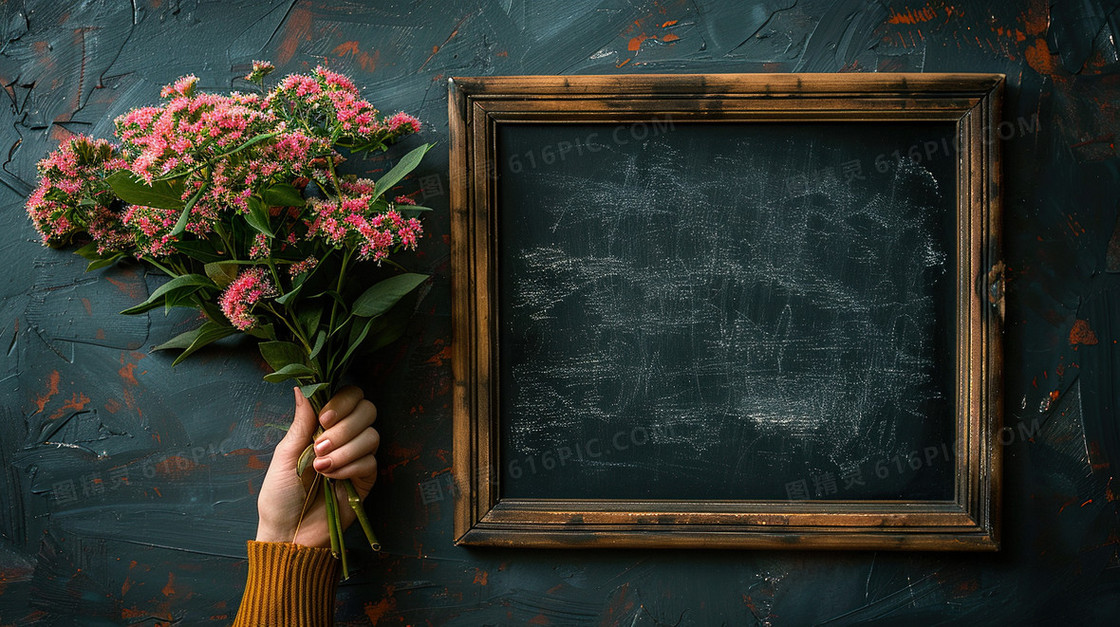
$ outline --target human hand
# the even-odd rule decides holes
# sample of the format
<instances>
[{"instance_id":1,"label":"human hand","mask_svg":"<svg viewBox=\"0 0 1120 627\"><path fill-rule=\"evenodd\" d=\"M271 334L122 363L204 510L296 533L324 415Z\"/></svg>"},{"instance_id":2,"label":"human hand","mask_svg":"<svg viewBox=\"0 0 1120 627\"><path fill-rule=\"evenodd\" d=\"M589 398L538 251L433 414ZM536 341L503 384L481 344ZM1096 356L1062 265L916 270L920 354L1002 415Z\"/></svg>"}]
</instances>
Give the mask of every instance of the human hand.
<instances>
[{"instance_id":1,"label":"human hand","mask_svg":"<svg viewBox=\"0 0 1120 627\"><path fill-rule=\"evenodd\" d=\"M376 417L376 408L357 387L349 386L338 391L324 407L317 421L326 431L315 439L316 456L312 466L305 471L302 479L296 475L296 465L301 454L312 440L317 429L316 418L310 402L303 396L298 386L294 390L296 405L294 419L285 437L277 444L258 497L259 521L256 540L263 542L287 542L316 547L330 547L330 540L321 485L301 524L300 515L304 508L308 487L316 472L333 479L350 479L362 500L367 496L376 479L377 465L374 455L379 445L379 435L372 425ZM355 520L355 514L349 506L344 486L336 483L334 487L338 498L341 521L344 529Z\"/></svg>"}]
</instances>

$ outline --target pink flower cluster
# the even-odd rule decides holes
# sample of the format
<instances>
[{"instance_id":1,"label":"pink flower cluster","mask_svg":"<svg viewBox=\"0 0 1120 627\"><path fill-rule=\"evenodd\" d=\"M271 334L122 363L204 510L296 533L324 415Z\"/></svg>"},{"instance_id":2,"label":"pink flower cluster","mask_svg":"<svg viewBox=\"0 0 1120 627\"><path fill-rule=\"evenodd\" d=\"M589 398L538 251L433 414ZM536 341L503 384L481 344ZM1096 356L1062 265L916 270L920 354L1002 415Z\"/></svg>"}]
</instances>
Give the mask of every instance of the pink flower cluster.
<instances>
[{"instance_id":1,"label":"pink flower cluster","mask_svg":"<svg viewBox=\"0 0 1120 627\"><path fill-rule=\"evenodd\" d=\"M174 252L177 238L170 234L179 217L179 211L172 209L163 209L145 206L133 205L128 207L122 218L122 222L133 234L136 249L135 253L138 258L148 256L157 258L166 256Z\"/></svg>"},{"instance_id":2,"label":"pink flower cluster","mask_svg":"<svg viewBox=\"0 0 1120 627\"><path fill-rule=\"evenodd\" d=\"M126 163L117 150L107 141L78 135L62 143L59 148L37 164L41 182L28 199L26 208L45 245L58 245L66 243L75 235L85 230L92 236L100 251L125 249L130 239L128 233L119 227L113 207L115 198L103 179L107 174L125 167Z\"/></svg>"},{"instance_id":3,"label":"pink flower cluster","mask_svg":"<svg viewBox=\"0 0 1120 627\"><path fill-rule=\"evenodd\" d=\"M130 159L130 168L137 176L150 183L157 178L205 164L214 157L256 136L273 130L275 121L270 114L262 109L258 96L240 94L222 95L203 93L195 94L196 77L188 76L164 88L161 94L169 101L161 107L146 107L133 110L115 120L118 137L122 140L122 148Z\"/></svg>"},{"instance_id":4,"label":"pink flower cluster","mask_svg":"<svg viewBox=\"0 0 1120 627\"><path fill-rule=\"evenodd\" d=\"M373 180L338 176L333 167L343 160L336 146L356 151L380 148L420 129L420 121L402 112L385 118L361 95L351 79L321 66L309 74L292 74L265 96L202 93L197 76L188 75L161 89L162 105L135 109L115 119L120 146L82 136L72 137L39 164L40 184L28 200L27 211L46 244L57 245L88 236L100 253L120 252L153 260L170 256L169 267L201 273L196 263L216 258L266 260L287 264L290 279L312 271L332 247L349 247L359 259L379 262L399 248L415 248L424 231L408 207L417 204L407 196L381 197ZM238 329L245 330L256 324L253 306L280 293L261 266L240 273L220 296L221 311ZM182 203L164 202L172 208L128 204L115 194L110 179L123 197L143 199L134 182L108 177L125 171L150 184L172 185ZM294 192L310 186L328 196L305 204ZM274 68L269 62L254 62L249 80L259 80ZM184 232L171 235L189 201ZM292 207L268 206L275 202L294 203Z\"/></svg>"},{"instance_id":5,"label":"pink flower cluster","mask_svg":"<svg viewBox=\"0 0 1120 627\"><path fill-rule=\"evenodd\" d=\"M271 62L254 60L252 63L252 68L250 73L244 77L247 80L253 82L262 82L265 76L266 76L275 70L275 66Z\"/></svg>"},{"instance_id":6,"label":"pink flower cluster","mask_svg":"<svg viewBox=\"0 0 1120 627\"><path fill-rule=\"evenodd\" d=\"M116 119L117 131L129 160L128 167L137 176L150 183L158 178L182 177L184 202L198 195L188 218L186 230L201 237L211 233L225 212L246 213L251 195L275 182L289 182L297 178L315 176L322 157L333 154L329 138L314 136L301 129L291 130L287 121L277 118L265 105L265 100L257 96L234 93L227 96L196 92L197 77L188 76L164 88L161 93L168 101L162 106L136 109ZM148 210L133 218L131 226L142 233L142 252L156 257L173 252L175 237L169 234L176 221L162 219L159 211ZM254 65L254 71L266 72L266 66L259 62Z\"/></svg>"},{"instance_id":7,"label":"pink flower cluster","mask_svg":"<svg viewBox=\"0 0 1120 627\"><path fill-rule=\"evenodd\" d=\"M265 299L277 296L277 289L267 277L264 267L257 266L243 271L228 285L219 298L219 305L223 313L233 326L242 331L247 331L256 325L257 319L252 313L253 307Z\"/></svg>"},{"instance_id":8,"label":"pink flower cluster","mask_svg":"<svg viewBox=\"0 0 1120 627\"><path fill-rule=\"evenodd\" d=\"M289 275L294 278L315 268L318 264L318 260L314 256L310 256L303 260L292 264L289 268Z\"/></svg>"},{"instance_id":9,"label":"pink flower cluster","mask_svg":"<svg viewBox=\"0 0 1120 627\"><path fill-rule=\"evenodd\" d=\"M360 259L380 261L386 258L395 246L414 249L422 232L422 226L417 218L406 218L392 205L386 206L385 202L366 193L354 196L345 196L338 201L319 201L312 204L311 219L307 221L309 239L318 238L330 246L355 245ZM368 187L368 181L360 180L345 187L352 191L357 191Z\"/></svg>"},{"instance_id":10,"label":"pink flower cluster","mask_svg":"<svg viewBox=\"0 0 1120 627\"><path fill-rule=\"evenodd\" d=\"M315 69L312 75L294 74L287 76L268 97L267 101L274 114L284 118L308 120L327 129L330 136L355 147L382 148L399 137L420 131L420 124L417 119L402 112L383 120L377 109L361 97L358 89L349 78L321 66Z\"/></svg>"}]
</instances>

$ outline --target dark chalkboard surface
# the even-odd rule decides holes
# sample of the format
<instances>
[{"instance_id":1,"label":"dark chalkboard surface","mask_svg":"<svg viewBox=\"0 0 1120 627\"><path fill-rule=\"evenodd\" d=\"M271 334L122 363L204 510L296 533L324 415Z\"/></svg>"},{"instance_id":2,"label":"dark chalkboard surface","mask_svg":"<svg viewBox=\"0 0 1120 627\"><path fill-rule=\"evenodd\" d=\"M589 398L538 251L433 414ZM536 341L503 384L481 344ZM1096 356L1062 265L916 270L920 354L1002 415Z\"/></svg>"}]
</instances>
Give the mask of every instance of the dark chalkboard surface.
<instances>
[{"instance_id":1,"label":"dark chalkboard surface","mask_svg":"<svg viewBox=\"0 0 1120 627\"><path fill-rule=\"evenodd\" d=\"M500 124L496 130L498 232L500 453L501 497L789 500L953 500L955 235L957 154L955 122L725 122L647 122L632 124Z\"/></svg>"}]
</instances>

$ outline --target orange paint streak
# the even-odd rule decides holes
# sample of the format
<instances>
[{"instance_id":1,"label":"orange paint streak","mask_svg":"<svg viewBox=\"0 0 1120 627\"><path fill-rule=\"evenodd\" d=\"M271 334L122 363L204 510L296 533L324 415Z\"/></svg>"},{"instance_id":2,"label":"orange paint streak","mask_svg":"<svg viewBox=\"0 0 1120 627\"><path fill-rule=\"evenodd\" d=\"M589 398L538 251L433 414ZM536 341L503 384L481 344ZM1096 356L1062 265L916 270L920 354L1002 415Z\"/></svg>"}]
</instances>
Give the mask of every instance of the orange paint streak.
<instances>
[{"instance_id":1,"label":"orange paint streak","mask_svg":"<svg viewBox=\"0 0 1120 627\"><path fill-rule=\"evenodd\" d=\"M633 59L630 58L626 58L622 63L616 64L616 68L618 68L622 67L626 65Z\"/></svg>"},{"instance_id":2,"label":"orange paint streak","mask_svg":"<svg viewBox=\"0 0 1120 627\"><path fill-rule=\"evenodd\" d=\"M419 459L422 447L419 445L412 447L404 447L398 444L393 444L389 446L381 449L385 451L385 458L388 459L400 460L384 467L384 472L391 472L397 468Z\"/></svg>"},{"instance_id":3,"label":"orange paint streak","mask_svg":"<svg viewBox=\"0 0 1120 627\"><path fill-rule=\"evenodd\" d=\"M67 401L48 418L54 420L59 418L66 414L69 410L78 411L82 411L91 400L83 393L75 393L70 400Z\"/></svg>"},{"instance_id":4,"label":"orange paint streak","mask_svg":"<svg viewBox=\"0 0 1120 627\"><path fill-rule=\"evenodd\" d=\"M671 33L663 36L661 40L666 43L676 41L680 39L678 35Z\"/></svg>"},{"instance_id":5,"label":"orange paint streak","mask_svg":"<svg viewBox=\"0 0 1120 627\"><path fill-rule=\"evenodd\" d=\"M446 361L450 360L452 356L452 350L450 346L446 346L438 353L429 358L426 363L431 364L437 367L442 367Z\"/></svg>"},{"instance_id":6,"label":"orange paint streak","mask_svg":"<svg viewBox=\"0 0 1120 627\"><path fill-rule=\"evenodd\" d=\"M662 24L662 28L667 28L671 26L678 24L678 20L669 20L671 21L667 21Z\"/></svg>"},{"instance_id":7,"label":"orange paint streak","mask_svg":"<svg viewBox=\"0 0 1120 627\"><path fill-rule=\"evenodd\" d=\"M169 597L175 594L174 581L174 573L169 573L168 581L166 585L162 588L162 594Z\"/></svg>"},{"instance_id":8,"label":"orange paint streak","mask_svg":"<svg viewBox=\"0 0 1120 627\"><path fill-rule=\"evenodd\" d=\"M1095 333L1091 328L1086 320L1079 319L1075 321L1069 335L1069 343L1074 346L1079 345L1094 345L1098 344L1098 338Z\"/></svg>"},{"instance_id":9,"label":"orange paint streak","mask_svg":"<svg viewBox=\"0 0 1120 627\"><path fill-rule=\"evenodd\" d=\"M88 315L92 315L92 307L91 302L88 298L82 297L81 301Z\"/></svg>"},{"instance_id":10,"label":"orange paint streak","mask_svg":"<svg viewBox=\"0 0 1120 627\"><path fill-rule=\"evenodd\" d=\"M911 25L929 21L937 17L937 12L933 9L929 7L925 7L917 10L911 9L906 11L906 13L901 13L895 12L892 8L891 13L887 20L887 23L894 24L907 24Z\"/></svg>"},{"instance_id":11,"label":"orange paint streak","mask_svg":"<svg viewBox=\"0 0 1120 627\"><path fill-rule=\"evenodd\" d=\"M59 372L56 370L49 375L48 382L48 388L47 393L36 398L35 402L39 412L42 412L52 396L58 393L59 389L60 376Z\"/></svg>"},{"instance_id":12,"label":"orange paint streak","mask_svg":"<svg viewBox=\"0 0 1120 627\"><path fill-rule=\"evenodd\" d=\"M133 385L139 385L138 381L135 376L134 372L136 364L128 363L121 367L118 371L119 376L127 383Z\"/></svg>"},{"instance_id":13,"label":"orange paint streak","mask_svg":"<svg viewBox=\"0 0 1120 627\"><path fill-rule=\"evenodd\" d=\"M1038 37L1035 42L1026 49L1025 53L1025 57L1030 67L1040 74L1049 75L1053 75L1058 73L1058 68L1056 60L1050 51L1047 43L1045 39Z\"/></svg>"},{"instance_id":14,"label":"orange paint streak","mask_svg":"<svg viewBox=\"0 0 1120 627\"><path fill-rule=\"evenodd\" d=\"M137 618L150 619L154 615L150 608L145 609L127 608L122 608L121 615L123 619L132 619ZM160 618L169 621L173 620L171 616L167 615L168 616L157 616Z\"/></svg>"},{"instance_id":15,"label":"orange paint streak","mask_svg":"<svg viewBox=\"0 0 1120 627\"><path fill-rule=\"evenodd\" d=\"M650 39L650 36L646 35L644 33L630 39L628 46L628 51L638 51L645 40Z\"/></svg>"},{"instance_id":16,"label":"orange paint streak","mask_svg":"<svg viewBox=\"0 0 1120 627\"><path fill-rule=\"evenodd\" d=\"M394 591L394 586L388 586L387 592L387 596L376 603L368 602L364 604L363 610L372 625L379 624L384 616L389 612L395 609L396 605L395 598L391 597Z\"/></svg>"},{"instance_id":17,"label":"orange paint streak","mask_svg":"<svg viewBox=\"0 0 1120 627\"><path fill-rule=\"evenodd\" d=\"M337 56L341 57L348 54L355 57L362 69L368 72L372 72L376 66L380 56L380 51L376 51L371 55L360 50L359 45L357 41L348 41L336 47L333 51Z\"/></svg>"},{"instance_id":18,"label":"orange paint streak","mask_svg":"<svg viewBox=\"0 0 1120 627\"><path fill-rule=\"evenodd\" d=\"M301 3L301 5L293 9L288 19L283 37L279 46L276 57L277 65L283 65L291 61L295 54L301 41L305 39L310 39L310 33L312 21L312 14L305 4Z\"/></svg>"},{"instance_id":19,"label":"orange paint streak","mask_svg":"<svg viewBox=\"0 0 1120 627\"><path fill-rule=\"evenodd\" d=\"M360 52L358 42L356 41L347 41L335 47L333 51L335 55L340 57L347 54L356 55Z\"/></svg>"},{"instance_id":20,"label":"orange paint streak","mask_svg":"<svg viewBox=\"0 0 1120 627\"><path fill-rule=\"evenodd\" d=\"M488 585L488 572L484 570L478 569L474 578L473 583L475 584L484 586Z\"/></svg>"},{"instance_id":21,"label":"orange paint streak","mask_svg":"<svg viewBox=\"0 0 1120 627\"><path fill-rule=\"evenodd\" d=\"M133 300L140 301L144 299L144 295L141 290L139 283L131 283L119 280L108 276L103 277L117 288L121 292L131 299Z\"/></svg>"}]
</instances>

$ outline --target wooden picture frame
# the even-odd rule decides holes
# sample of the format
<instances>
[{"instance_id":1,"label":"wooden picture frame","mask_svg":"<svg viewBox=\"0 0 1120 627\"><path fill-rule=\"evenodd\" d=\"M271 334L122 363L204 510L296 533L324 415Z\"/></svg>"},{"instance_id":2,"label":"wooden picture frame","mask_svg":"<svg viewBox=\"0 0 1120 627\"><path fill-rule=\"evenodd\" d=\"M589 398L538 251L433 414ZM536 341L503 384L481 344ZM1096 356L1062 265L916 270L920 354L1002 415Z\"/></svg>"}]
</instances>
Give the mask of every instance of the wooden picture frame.
<instances>
[{"instance_id":1,"label":"wooden picture frame","mask_svg":"<svg viewBox=\"0 0 1120 627\"><path fill-rule=\"evenodd\" d=\"M457 544L516 547L813 548L825 549L998 550L999 520L1003 287L1000 240L999 144L996 138L1004 76L992 74L732 74L720 75L536 76L452 78L449 86L454 402L454 536ZM507 208L498 203L503 179L498 153L498 131L526 124L563 129L574 124L632 124L670 118L688 130L710 124L885 124L945 123L953 129L955 188L946 193L956 209L951 230L956 240L944 242L956 268L949 279L952 347L951 432L956 440L949 499L790 499L529 498L504 496L499 343L503 323L498 282L501 222Z\"/></svg>"}]
</instances>

